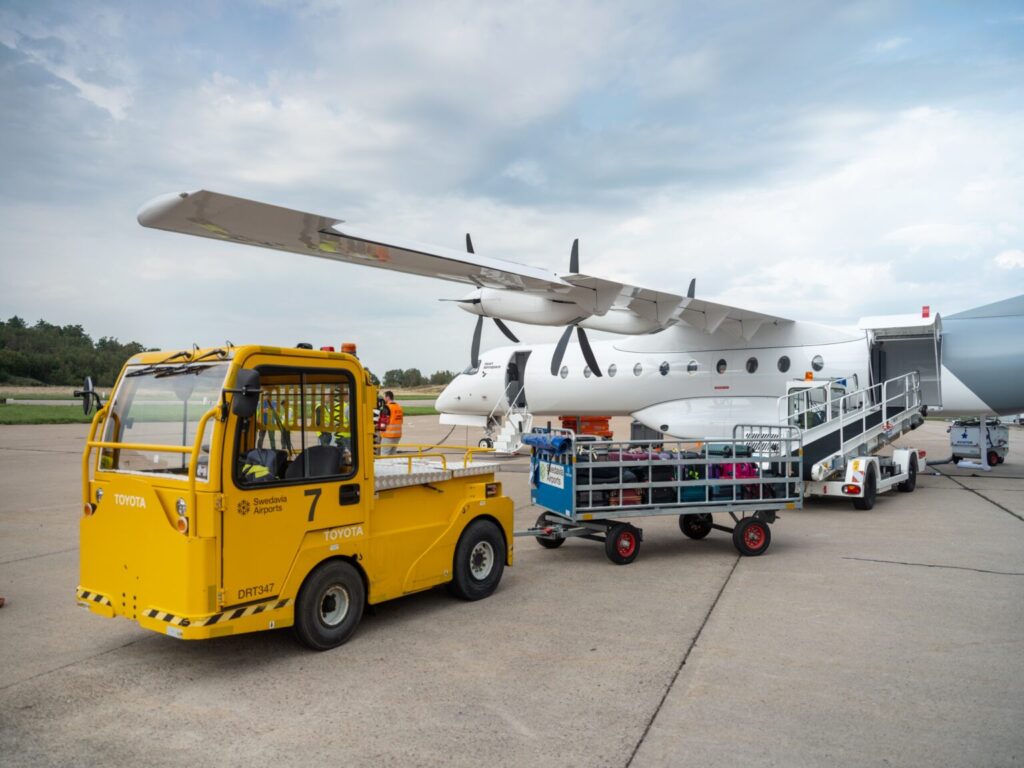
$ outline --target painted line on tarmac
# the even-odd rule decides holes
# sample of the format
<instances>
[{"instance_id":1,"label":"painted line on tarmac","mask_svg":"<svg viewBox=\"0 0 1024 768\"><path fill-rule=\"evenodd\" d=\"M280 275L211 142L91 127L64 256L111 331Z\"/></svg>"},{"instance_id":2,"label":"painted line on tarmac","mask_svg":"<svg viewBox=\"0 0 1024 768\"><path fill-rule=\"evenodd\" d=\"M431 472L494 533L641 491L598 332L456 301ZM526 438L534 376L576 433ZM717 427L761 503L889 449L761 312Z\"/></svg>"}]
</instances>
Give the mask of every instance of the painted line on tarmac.
<instances>
[{"instance_id":1,"label":"painted line on tarmac","mask_svg":"<svg viewBox=\"0 0 1024 768\"><path fill-rule=\"evenodd\" d=\"M0 446L0 450L4 451L21 452L46 453L57 454L62 454L81 455L82 451L80 450L61 450L53 449L31 448L22 447Z\"/></svg>"},{"instance_id":2,"label":"painted line on tarmac","mask_svg":"<svg viewBox=\"0 0 1024 768\"><path fill-rule=\"evenodd\" d=\"M711 616L717 606L741 559L741 555L737 555L732 566L714 600L708 610L698 630L695 634L680 663L675 671L658 704L648 721L643 733L634 748L624 768L631 766L641 747L648 735L669 694L673 689L680 674Z\"/></svg>"},{"instance_id":3,"label":"painted line on tarmac","mask_svg":"<svg viewBox=\"0 0 1024 768\"><path fill-rule=\"evenodd\" d=\"M952 475L946 474L939 470L935 470L942 476L952 480L964 489L970 492L1017 519L1024 522L1024 517L1016 513L995 501L987 497L979 491L970 487L959 481L957 477ZM972 477L982 477L977 475L972 475Z\"/></svg>"},{"instance_id":4,"label":"painted line on tarmac","mask_svg":"<svg viewBox=\"0 0 1024 768\"><path fill-rule=\"evenodd\" d=\"M1024 572L1007 572L952 565L919 563L855 557L845 557L841 559L855 561L879 563L932 568L962 570L986 574L1010 576L1024 576Z\"/></svg>"},{"instance_id":5,"label":"painted line on tarmac","mask_svg":"<svg viewBox=\"0 0 1024 768\"><path fill-rule=\"evenodd\" d=\"M117 651L139 642L141 638L137 638L119 646L114 647L90 656L86 656L53 669L43 671L22 680L18 680L8 684L0 686L0 692L53 673L61 671L80 663L89 661Z\"/></svg>"},{"instance_id":6,"label":"painted line on tarmac","mask_svg":"<svg viewBox=\"0 0 1024 768\"><path fill-rule=\"evenodd\" d=\"M50 552L42 553L0 562L0 566L10 564L46 557L78 551L78 546L72 548Z\"/></svg>"}]
</instances>

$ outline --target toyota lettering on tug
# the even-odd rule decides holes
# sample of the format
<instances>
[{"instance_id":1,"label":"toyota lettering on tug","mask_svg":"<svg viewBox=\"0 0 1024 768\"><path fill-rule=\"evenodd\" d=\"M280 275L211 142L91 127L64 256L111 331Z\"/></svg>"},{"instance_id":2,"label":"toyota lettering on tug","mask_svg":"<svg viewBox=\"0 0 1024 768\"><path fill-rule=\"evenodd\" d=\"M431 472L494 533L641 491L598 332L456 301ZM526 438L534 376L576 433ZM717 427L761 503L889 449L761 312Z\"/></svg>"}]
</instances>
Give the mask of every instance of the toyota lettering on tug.
<instances>
[{"instance_id":1,"label":"toyota lettering on tug","mask_svg":"<svg viewBox=\"0 0 1024 768\"><path fill-rule=\"evenodd\" d=\"M373 437L377 389L353 352L258 346L227 347L176 352L145 352L127 360L110 399L93 417L83 455L79 603L99 615L132 619L147 629L189 640L292 626L301 643L320 651L348 641L367 606L444 584L460 599L475 600L491 596L513 557L513 505L495 478L496 464L479 460L487 449L405 445L395 456L375 456ZM88 381L81 395L87 413L98 399Z\"/></svg>"}]
</instances>

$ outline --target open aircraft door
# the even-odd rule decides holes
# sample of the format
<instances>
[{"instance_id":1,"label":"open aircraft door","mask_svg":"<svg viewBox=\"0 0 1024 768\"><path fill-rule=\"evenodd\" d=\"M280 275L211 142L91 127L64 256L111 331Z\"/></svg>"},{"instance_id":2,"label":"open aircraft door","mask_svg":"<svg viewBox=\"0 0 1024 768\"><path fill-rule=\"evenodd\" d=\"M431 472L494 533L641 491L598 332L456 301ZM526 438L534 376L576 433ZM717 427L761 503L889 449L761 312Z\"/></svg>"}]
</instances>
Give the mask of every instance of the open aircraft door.
<instances>
[{"instance_id":1,"label":"open aircraft door","mask_svg":"<svg viewBox=\"0 0 1024 768\"><path fill-rule=\"evenodd\" d=\"M941 320L938 314L932 316L926 310L920 315L905 315L862 318L859 327L866 332L870 355L870 367L871 385L915 371L919 372L923 404L939 408L942 404L941 381Z\"/></svg>"}]
</instances>

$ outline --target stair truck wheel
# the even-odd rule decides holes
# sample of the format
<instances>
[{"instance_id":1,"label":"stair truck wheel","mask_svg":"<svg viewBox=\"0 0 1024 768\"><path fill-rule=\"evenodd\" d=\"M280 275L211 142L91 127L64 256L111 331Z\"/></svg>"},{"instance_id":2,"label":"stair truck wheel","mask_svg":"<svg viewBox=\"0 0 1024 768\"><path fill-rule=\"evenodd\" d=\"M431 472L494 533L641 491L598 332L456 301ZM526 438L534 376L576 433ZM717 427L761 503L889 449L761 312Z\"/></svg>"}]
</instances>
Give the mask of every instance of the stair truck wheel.
<instances>
[{"instance_id":1,"label":"stair truck wheel","mask_svg":"<svg viewBox=\"0 0 1024 768\"><path fill-rule=\"evenodd\" d=\"M916 482L918 471L918 459L916 453L911 453L908 472L908 479L898 484L897 489L901 492L909 493L914 491L916 487Z\"/></svg>"},{"instance_id":2,"label":"stair truck wheel","mask_svg":"<svg viewBox=\"0 0 1024 768\"><path fill-rule=\"evenodd\" d=\"M365 589L361 576L351 564L342 560L332 560L319 566L308 575L299 592L295 608L294 631L299 641L313 650L322 651L336 647L346 642L354 632L361 620L365 603Z\"/></svg>"},{"instance_id":3,"label":"stair truck wheel","mask_svg":"<svg viewBox=\"0 0 1024 768\"><path fill-rule=\"evenodd\" d=\"M468 601L475 601L489 596L495 591L502 576L505 560L505 540L501 530L492 520L476 519L468 525L462 534L457 545L453 562L453 578L449 585L449 589L455 596Z\"/></svg>"},{"instance_id":4,"label":"stair truck wheel","mask_svg":"<svg viewBox=\"0 0 1024 768\"><path fill-rule=\"evenodd\" d=\"M876 469L874 463L869 463L866 473L864 484L864 493L863 497L854 499L853 502L854 507L859 510L870 510L874 507L877 493L877 480Z\"/></svg>"},{"instance_id":5,"label":"stair truck wheel","mask_svg":"<svg viewBox=\"0 0 1024 768\"><path fill-rule=\"evenodd\" d=\"M551 539L537 536L536 541L543 547L549 549L556 549L565 543L565 538L557 538ZM538 517L534 527L537 528L541 528L546 527L547 522L545 513L543 513Z\"/></svg>"},{"instance_id":6,"label":"stair truck wheel","mask_svg":"<svg viewBox=\"0 0 1024 768\"><path fill-rule=\"evenodd\" d=\"M711 514L707 513L698 513L694 514L683 514L679 516L679 526L683 534L692 539L700 540L708 535L712 529L713 522Z\"/></svg>"},{"instance_id":7,"label":"stair truck wheel","mask_svg":"<svg viewBox=\"0 0 1024 768\"><path fill-rule=\"evenodd\" d=\"M1000 463L1000 458L998 454L995 450L990 450L987 455L988 462L988 466L993 467Z\"/></svg>"},{"instance_id":8,"label":"stair truck wheel","mask_svg":"<svg viewBox=\"0 0 1024 768\"><path fill-rule=\"evenodd\" d=\"M478 447L490 449L493 448L493 441L489 438L481 438L478 443Z\"/></svg>"},{"instance_id":9,"label":"stair truck wheel","mask_svg":"<svg viewBox=\"0 0 1024 768\"><path fill-rule=\"evenodd\" d=\"M733 530L733 542L740 554L746 556L757 556L763 554L770 544L771 535L768 523L762 520L752 517L740 520Z\"/></svg>"},{"instance_id":10,"label":"stair truck wheel","mask_svg":"<svg viewBox=\"0 0 1024 768\"><path fill-rule=\"evenodd\" d=\"M628 564L634 561L639 553L640 543L640 531L632 525L627 523L616 523L609 528L606 535L605 544L606 555L612 562L618 565Z\"/></svg>"}]
</instances>

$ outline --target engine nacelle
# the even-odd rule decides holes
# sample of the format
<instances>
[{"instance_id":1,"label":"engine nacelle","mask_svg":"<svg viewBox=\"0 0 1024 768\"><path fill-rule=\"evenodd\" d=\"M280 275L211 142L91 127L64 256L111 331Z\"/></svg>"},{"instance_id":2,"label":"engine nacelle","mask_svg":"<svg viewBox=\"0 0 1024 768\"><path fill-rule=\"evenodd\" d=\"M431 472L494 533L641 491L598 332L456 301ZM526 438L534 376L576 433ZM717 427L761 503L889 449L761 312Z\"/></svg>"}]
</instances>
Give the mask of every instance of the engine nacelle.
<instances>
[{"instance_id":1,"label":"engine nacelle","mask_svg":"<svg viewBox=\"0 0 1024 768\"><path fill-rule=\"evenodd\" d=\"M554 326L563 326L588 316L588 312L570 299L554 299L544 296L516 291L482 288L472 292L459 301L459 307L472 314L535 325Z\"/></svg>"}]
</instances>

